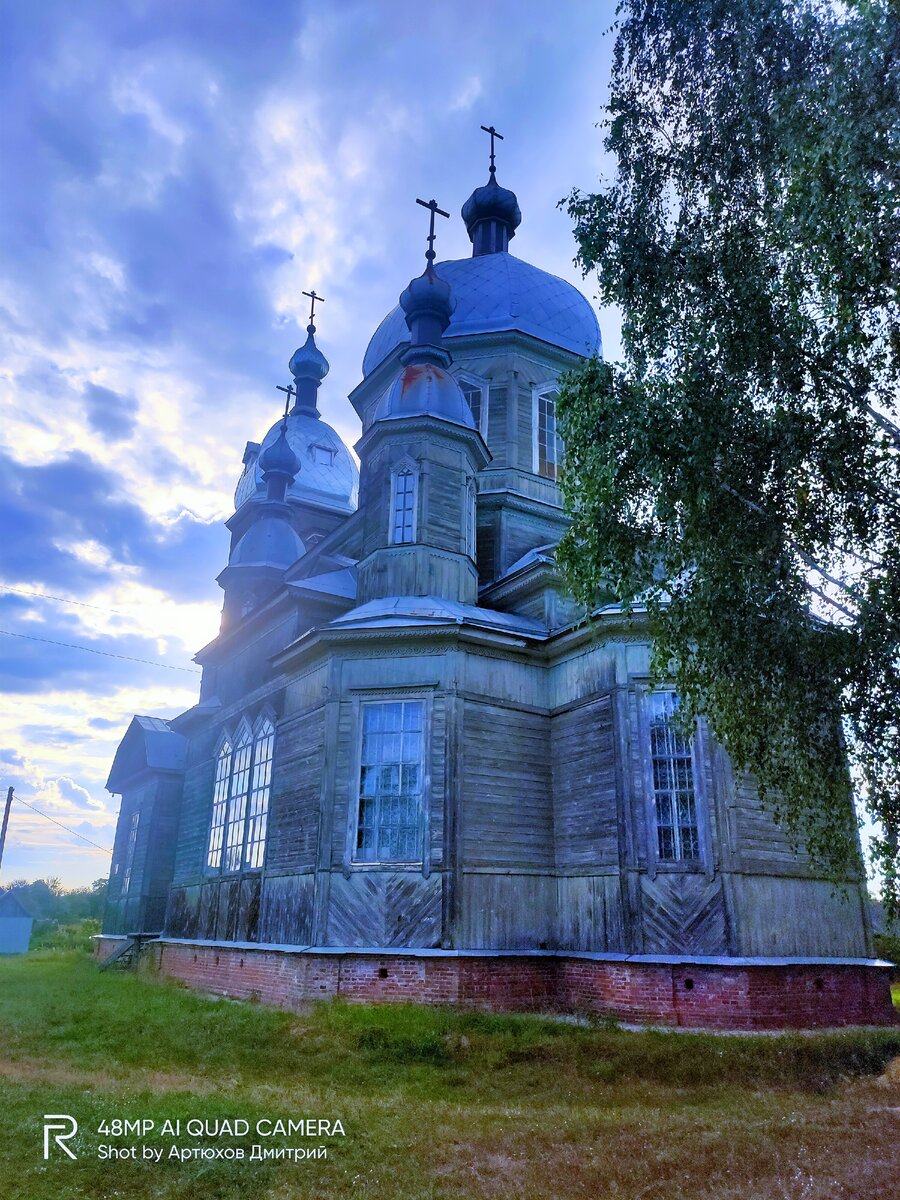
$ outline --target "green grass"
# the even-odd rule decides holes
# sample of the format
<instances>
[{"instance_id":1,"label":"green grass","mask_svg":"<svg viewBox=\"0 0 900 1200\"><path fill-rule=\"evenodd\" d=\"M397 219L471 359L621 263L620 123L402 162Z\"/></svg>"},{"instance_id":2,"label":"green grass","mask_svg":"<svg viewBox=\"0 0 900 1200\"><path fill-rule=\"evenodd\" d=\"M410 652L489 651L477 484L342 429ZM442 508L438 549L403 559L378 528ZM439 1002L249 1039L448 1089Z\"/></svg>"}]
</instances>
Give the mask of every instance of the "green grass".
<instances>
[{"instance_id":1,"label":"green grass","mask_svg":"<svg viewBox=\"0 0 900 1200\"><path fill-rule=\"evenodd\" d=\"M891 1194L886 1182L900 1172L900 1146L889 1097L871 1081L900 1050L900 1030L813 1036L740 1037L624 1031L608 1025L582 1026L538 1017L498 1016L412 1006L352 1006L328 1001L300 1014L208 998L144 974L99 970L82 954L41 952L0 962L0 1072L4 1083L0 1122L0 1198L14 1200L72 1200L76 1197L239 1197L243 1200L314 1196L411 1198L603 1196L713 1199L777 1195L813 1197ZM302 1116L341 1117L348 1136L328 1141L328 1159L297 1163L97 1162L98 1125L105 1118L282 1118ZM71 1113L79 1119L79 1162L40 1159L41 1118L43 1113ZM802 1159L806 1191L790 1191ZM827 1190L844 1172L850 1191ZM154 1135L147 1144L169 1147Z\"/></svg>"}]
</instances>

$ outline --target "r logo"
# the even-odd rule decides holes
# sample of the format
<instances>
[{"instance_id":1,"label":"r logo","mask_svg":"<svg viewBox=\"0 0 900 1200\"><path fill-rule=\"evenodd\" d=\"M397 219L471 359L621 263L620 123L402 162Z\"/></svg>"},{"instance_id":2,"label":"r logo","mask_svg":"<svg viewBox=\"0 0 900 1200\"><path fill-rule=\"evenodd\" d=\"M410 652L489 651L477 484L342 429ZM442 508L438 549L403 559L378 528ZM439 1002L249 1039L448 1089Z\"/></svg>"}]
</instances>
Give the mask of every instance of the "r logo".
<instances>
[{"instance_id":1,"label":"r logo","mask_svg":"<svg viewBox=\"0 0 900 1200\"><path fill-rule=\"evenodd\" d=\"M61 1150L73 1160L77 1159L77 1155L64 1143L73 1137L78 1132L78 1125L76 1119L68 1115L62 1114L46 1114L44 1120L43 1156L46 1161L49 1157L49 1151L51 1131L63 1131L53 1133L53 1140Z\"/></svg>"}]
</instances>

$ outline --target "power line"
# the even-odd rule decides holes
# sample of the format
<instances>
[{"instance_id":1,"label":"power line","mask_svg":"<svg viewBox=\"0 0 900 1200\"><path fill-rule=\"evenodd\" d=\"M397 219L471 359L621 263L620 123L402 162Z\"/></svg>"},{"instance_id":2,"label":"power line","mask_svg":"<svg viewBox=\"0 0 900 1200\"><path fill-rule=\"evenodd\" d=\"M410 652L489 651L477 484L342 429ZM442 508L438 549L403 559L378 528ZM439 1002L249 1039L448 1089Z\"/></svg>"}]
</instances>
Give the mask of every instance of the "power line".
<instances>
[{"instance_id":1,"label":"power line","mask_svg":"<svg viewBox=\"0 0 900 1200\"><path fill-rule=\"evenodd\" d=\"M79 838L99 850L107 854L112 855L112 851L106 848L101 846L84 835L70 828L37 808L14 793L13 798L39 815L50 821L74 836Z\"/></svg>"},{"instance_id":2,"label":"power line","mask_svg":"<svg viewBox=\"0 0 900 1200\"><path fill-rule=\"evenodd\" d=\"M23 596L46 599L79 606L114 615L128 617L130 614L80 601L71 598L17 588L0 582L0 590Z\"/></svg>"},{"instance_id":3,"label":"power line","mask_svg":"<svg viewBox=\"0 0 900 1200\"><path fill-rule=\"evenodd\" d=\"M156 666L162 668L194 674L201 674L197 670L164 663L157 661L119 654L83 645L68 643L21 633L0 629L0 635L8 636L61 647L76 649L95 654L126 661Z\"/></svg>"}]
</instances>

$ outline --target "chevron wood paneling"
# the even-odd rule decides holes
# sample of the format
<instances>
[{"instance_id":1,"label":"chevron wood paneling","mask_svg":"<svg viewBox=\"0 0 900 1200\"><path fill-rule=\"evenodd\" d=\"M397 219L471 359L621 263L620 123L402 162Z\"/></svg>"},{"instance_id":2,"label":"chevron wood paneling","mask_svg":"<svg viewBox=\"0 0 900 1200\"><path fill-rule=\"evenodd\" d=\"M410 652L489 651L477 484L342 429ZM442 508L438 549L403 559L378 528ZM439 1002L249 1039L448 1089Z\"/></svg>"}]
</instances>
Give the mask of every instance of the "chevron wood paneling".
<instances>
[{"instance_id":1,"label":"chevron wood paneling","mask_svg":"<svg viewBox=\"0 0 900 1200\"><path fill-rule=\"evenodd\" d=\"M644 876L641 883L644 944L644 953L697 953L711 955L727 953L727 941L724 902L720 883L698 875L674 874L659 874L654 880Z\"/></svg>"},{"instance_id":2,"label":"chevron wood paneling","mask_svg":"<svg viewBox=\"0 0 900 1200\"><path fill-rule=\"evenodd\" d=\"M332 874L328 919L328 944L354 946L390 946L399 945L426 947L438 945L441 937L442 885L441 875L435 874L426 879L417 873L381 872L377 873L356 873L346 880L342 875Z\"/></svg>"}]
</instances>

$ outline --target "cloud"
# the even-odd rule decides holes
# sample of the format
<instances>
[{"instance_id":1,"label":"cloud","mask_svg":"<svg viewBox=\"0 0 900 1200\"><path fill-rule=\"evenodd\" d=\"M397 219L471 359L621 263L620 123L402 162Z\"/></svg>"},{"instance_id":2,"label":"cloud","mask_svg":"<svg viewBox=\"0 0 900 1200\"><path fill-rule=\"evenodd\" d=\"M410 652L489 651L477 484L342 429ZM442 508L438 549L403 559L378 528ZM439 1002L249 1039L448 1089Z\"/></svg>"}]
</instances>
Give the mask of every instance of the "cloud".
<instances>
[{"instance_id":1,"label":"cloud","mask_svg":"<svg viewBox=\"0 0 900 1200\"><path fill-rule=\"evenodd\" d=\"M84 389L87 419L91 428L109 441L120 441L131 437L135 431L137 403L133 397L124 396L110 389L89 382Z\"/></svg>"},{"instance_id":2,"label":"cloud","mask_svg":"<svg viewBox=\"0 0 900 1200\"><path fill-rule=\"evenodd\" d=\"M7 166L0 201L0 578L13 588L63 599L0 592L0 644L0 739L14 757L1 763L37 803L48 785L74 822L88 811L60 780L100 798L112 754L133 710L170 716L195 701L197 677L165 666L192 667L190 655L216 633L222 596L214 580L228 557L227 519L246 441L259 440L278 415L288 359L305 334L305 289L326 295L317 336L333 367L320 392L323 416L352 444L360 428L348 402L368 339L423 260L425 226L414 197L434 195L454 216L440 231L440 257L466 257L471 251L458 208L487 171L487 140L479 124L501 128L500 179L517 189L525 217L515 253L577 283L571 232L554 202L573 185L591 186L603 151L595 130L604 60L599 32L611 17L591 0L572 0L564 22L537 0L499 0L491 5L423 6L415 0L316 6L269 0L264 18L243 0L125 4L44 2L1 6L0 31L7 69L0 76L0 105L16 119L0 122L0 158ZM97 854L36 817L6 852L25 869L88 882L98 874ZM96 841L109 844L113 806L96 829Z\"/></svg>"}]
</instances>

